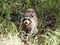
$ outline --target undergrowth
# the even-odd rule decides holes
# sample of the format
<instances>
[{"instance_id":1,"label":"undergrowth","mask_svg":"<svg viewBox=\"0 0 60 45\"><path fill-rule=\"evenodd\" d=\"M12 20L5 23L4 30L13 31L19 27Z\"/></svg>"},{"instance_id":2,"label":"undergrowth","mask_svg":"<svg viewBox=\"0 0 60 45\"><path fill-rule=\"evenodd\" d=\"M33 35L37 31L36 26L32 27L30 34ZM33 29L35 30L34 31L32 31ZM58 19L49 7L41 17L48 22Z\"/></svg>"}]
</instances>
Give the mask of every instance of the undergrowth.
<instances>
[{"instance_id":1,"label":"undergrowth","mask_svg":"<svg viewBox=\"0 0 60 45\"><path fill-rule=\"evenodd\" d=\"M48 12L44 10L46 10L50 11L51 12L52 11L56 17L56 23L57 27L55 31L53 31L49 29L48 29L46 33L42 35L40 33L40 36L44 39L40 39L43 41L39 44L37 38L37 35L33 40L32 36L28 36L27 39L27 40L30 39L30 41L28 41L29 45L60 45L60 0L0 0L0 45L24 45L24 42L22 42L22 37L24 36L24 32L22 31L21 27L17 27L15 23L16 21L18 24L18 20L20 20L21 15L21 11L22 13L25 9L26 8L34 8L36 11L38 19L44 19L45 13L43 16L43 12L45 12L43 11ZM39 21L39 23L40 23L40 22ZM39 28L40 30L40 27ZM21 32L22 32L22 33L21 34Z\"/></svg>"},{"instance_id":2,"label":"undergrowth","mask_svg":"<svg viewBox=\"0 0 60 45\"><path fill-rule=\"evenodd\" d=\"M24 45L24 42L22 42L22 38L24 34L22 33L21 35L20 32L17 31L17 29L16 25L12 22L10 20L10 22L6 20L5 20L1 22L0 25L0 45ZM44 41L39 44L37 39L37 35L34 39L30 36L28 36L27 39L29 38L31 40L27 42L30 44L28 45L60 45L60 28L56 28L56 30L55 31L51 31L49 28L45 34L39 36L43 37L42 41ZM21 30L21 32L22 32L22 31Z\"/></svg>"}]
</instances>

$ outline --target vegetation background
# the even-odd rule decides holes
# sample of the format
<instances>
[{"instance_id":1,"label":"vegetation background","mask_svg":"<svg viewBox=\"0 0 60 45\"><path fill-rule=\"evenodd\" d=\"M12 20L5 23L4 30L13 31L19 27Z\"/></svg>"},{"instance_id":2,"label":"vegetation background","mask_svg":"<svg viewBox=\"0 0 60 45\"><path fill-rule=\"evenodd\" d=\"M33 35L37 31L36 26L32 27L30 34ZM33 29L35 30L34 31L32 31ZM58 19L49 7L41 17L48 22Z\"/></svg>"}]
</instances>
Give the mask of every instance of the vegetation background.
<instances>
[{"instance_id":1,"label":"vegetation background","mask_svg":"<svg viewBox=\"0 0 60 45\"><path fill-rule=\"evenodd\" d=\"M45 43L43 40L43 45L60 45L59 41L60 43L60 0L0 0L0 34L3 34L1 35L5 34L6 35L12 33L13 34L14 32L14 35L17 35L15 33L18 33L16 32L20 33L21 28L19 27L21 15L23 11L24 13L24 10L28 8L32 8L35 9L36 12L39 20L43 20L45 15L44 16L44 12L48 13L46 12L52 12L56 17L56 31L48 31L49 36L44 35L43 37L45 37L44 41L45 39ZM37 43L36 45L38 45ZM49 11L46 11L47 10ZM46 13L46 15L47 15L47 14ZM40 28L40 27L39 26L39 28ZM47 41L48 41L48 42L47 43ZM2 44L1 43L1 45L2 45ZM32 44L31 43L31 45L32 45Z\"/></svg>"}]
</instances>

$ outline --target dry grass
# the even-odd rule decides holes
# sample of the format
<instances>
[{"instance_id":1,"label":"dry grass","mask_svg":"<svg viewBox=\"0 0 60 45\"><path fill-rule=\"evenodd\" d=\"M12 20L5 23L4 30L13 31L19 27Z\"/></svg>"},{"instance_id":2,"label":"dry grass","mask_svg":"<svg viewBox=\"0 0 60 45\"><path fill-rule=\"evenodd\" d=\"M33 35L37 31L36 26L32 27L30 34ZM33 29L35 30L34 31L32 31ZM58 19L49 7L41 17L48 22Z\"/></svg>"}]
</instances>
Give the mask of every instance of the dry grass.
<instances>
[{"instance_id":1,"label":"dry grass","mask_svg":"<svg viewBox=\"0 0 60 45\"><path fill-rule=\"evenodd\" d=\"M18 30L16 26L13 22L5 20L3 20L0 24L0 45L25 45L23 41L22 43L22 41L24 34L21 30L21 28L19 28L20 32ZM54 31L48 30L47 31L44 35L39 35L43 38L41 40L43 41L39 44L38 39L37 41L37 36L33 39L31 35L29 35L26 39L30 41L26 42L30 45L56 45L60 45L60 28L58 28ZM21 32L23 33L20 33Z\"/></svg>"},{"instance_id":2,"label":"dry grass","mask_svg":"<svg viewBox=\"0 0 60 45\"><path fill-rule=\"evenodd\" d=\"M22 34L20 38L18 37L18 33L15 34L14 32L13 36L10 32L7 36L5 35L0 35L0 45L25 45L23 41L22 43L22 39L23 35ZM60 30L60 29L57 29L56 31L52 32L54 31L48 31L45 35L41 35L43 38L44 36L43 43L42 41L41 45L59 45L60 43L59 44L60 40L60 35L59 31L57 31L58 30ZM29 45L39 45L37 38L37 37L33 39L31 37L29 38L28 36L27 39L28 41L28 37L30 40L28 42Z\"/></svg>"}]
</instances>

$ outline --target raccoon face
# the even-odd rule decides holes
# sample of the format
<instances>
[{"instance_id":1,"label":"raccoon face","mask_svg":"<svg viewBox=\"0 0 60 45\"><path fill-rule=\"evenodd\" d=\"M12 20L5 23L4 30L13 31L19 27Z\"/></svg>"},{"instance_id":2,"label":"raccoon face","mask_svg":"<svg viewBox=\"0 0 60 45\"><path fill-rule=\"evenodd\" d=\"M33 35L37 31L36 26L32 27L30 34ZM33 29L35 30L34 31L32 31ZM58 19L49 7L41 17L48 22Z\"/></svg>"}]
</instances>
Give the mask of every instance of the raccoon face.
<instances>
[{"instance_id":1,"label":"raccoon face","mask_svg":"<svg viewBox=\"0 0 60 45\"><path fill-rule=\"evenodd\" d=\"M31 24L31 19L28 17L24 17L22 20L22 22L25 24L23 25L29 26L27 25Z\"/></svg>"}]
</instances>

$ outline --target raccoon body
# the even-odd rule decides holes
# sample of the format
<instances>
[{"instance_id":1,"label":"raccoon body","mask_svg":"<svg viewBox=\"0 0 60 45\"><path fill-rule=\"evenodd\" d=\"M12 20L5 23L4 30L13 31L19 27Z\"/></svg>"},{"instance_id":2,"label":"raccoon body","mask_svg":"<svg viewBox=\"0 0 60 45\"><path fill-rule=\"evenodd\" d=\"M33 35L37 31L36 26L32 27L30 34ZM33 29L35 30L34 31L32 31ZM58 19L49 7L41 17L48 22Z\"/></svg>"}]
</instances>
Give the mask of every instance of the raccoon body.
<instances>
[{"instance_id":1,"label":"raccoon body","mask_svg":"<svg viewBox=\"0 0 60 45\"><path fill-rule=\"evenodd\" d=\"M37 17L35 11L36 10L29 8L31 9L27 9L22 16L21 20L22 28L26 33L34 34L34 35L38 32L37 25Z\"/></svg>"}]
</instances>

